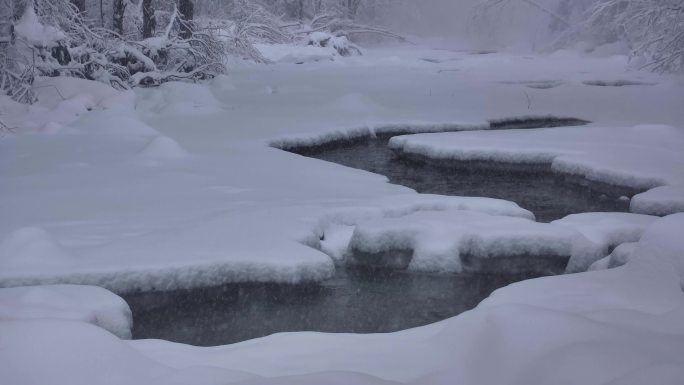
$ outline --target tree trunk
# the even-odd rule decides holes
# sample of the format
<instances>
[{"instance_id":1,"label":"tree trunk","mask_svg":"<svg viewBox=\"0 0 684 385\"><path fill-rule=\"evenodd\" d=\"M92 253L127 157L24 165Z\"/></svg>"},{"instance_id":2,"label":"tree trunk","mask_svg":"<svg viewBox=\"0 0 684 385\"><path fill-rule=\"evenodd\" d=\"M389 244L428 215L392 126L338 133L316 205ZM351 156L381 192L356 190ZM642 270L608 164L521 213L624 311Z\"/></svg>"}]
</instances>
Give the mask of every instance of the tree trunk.
<instances>
[{"instance_id":1,"label":"tree trunk","mask_svg":"<svg viewBox=\"0 0 684 385\"><path fill-rule=\"evenodd\" d=\"M300 22L303 21L304 17L304 0L298 0L297 3L297 10L296 8L297 14L297 18Z\"/></svg>"},{"instance_id":2,"label":"tree trunk","mask_svg":"<svg viewBox=\"0 0 684 385\"><path fill-rule=\"evenodd\" d=\"M113 0L113 30L117 33L123 36L124 32L124 21L125 9L127 4L127 0Z\"/></svg>"},{"instance_id":3,"label":"tree trunk","mask_svg":"<svg viewBox=\"0 0 684 385\"><path fill-rule=\"evenodd\" d=\"M179 0L179 5L178 10L181 16L184 21L181 25L180 30L180 37L186 39L190 38L192 35L192 21L194 17L194 5L192 0Z\"/></svg>"},{"instance_id":4,"label":"tree trunk","mask_svg":"<svg viewBox=\"0 0 684 385\"><path fill-rule=\"evenodd\" d=\"M14 43L14 36L13 13L14 9L13 7L12 0L0 0L0 50L5 50L9 45Z\"/></svg>"},{"instance_id":5,"label":"tree trunk","mask_svg":"<svg viewBox=\"0 0 684 385\"><path fill-rule=\"evenodd\" d=\"M142 16L143 20L142 37L145 39L153 36L156 26L156 22L154 10L152 0L139 0L143 2L142 4Z\"/></svg>"},{"instance_id":6,"label":"tree trunk","mask_svg":"<svg viewBox=\"0 0 684 385\"><path fill-rule=\"evenodd\" d=\"M84 14L86 10L86 1L84 0L71 0L72 4L74 4L78 10L81 14Z\"/></svg>"},{"instance_id":7,"label":"tree trunk","mask_svg":"<svg viewBox=\"0 0 684 385\"><path fill-rule=\"evenodd\" d=\"M346 6L347 16L350 20L354 20L356 17L358 9L360 4L360 0L346 0Z\"/></svg>"}]
</instances>

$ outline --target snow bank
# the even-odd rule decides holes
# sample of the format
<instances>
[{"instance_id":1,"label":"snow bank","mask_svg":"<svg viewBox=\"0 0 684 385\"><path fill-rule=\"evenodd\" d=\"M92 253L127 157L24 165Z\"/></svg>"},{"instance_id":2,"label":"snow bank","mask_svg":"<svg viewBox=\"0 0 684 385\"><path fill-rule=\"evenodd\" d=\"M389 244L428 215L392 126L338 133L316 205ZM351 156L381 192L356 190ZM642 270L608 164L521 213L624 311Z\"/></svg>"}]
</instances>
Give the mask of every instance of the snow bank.
<instances>
[{"instance_id":1,"label":"snow bank","mask_svg":"<svg viewBox=\"0 0 684 385\"><path fill-rule=\"evenodd\" d=\"M593 263L588 270L603 270L621 266L629 262L633 255L637 244L636 242L628 242L618 245L611 253L611 254Z\"/></svg>"},{"instance_id":2,"label":"snow bank","mask_svg":"<svg viewBox=\"0 0 684 385\"><path fill-rule=\"evenodd\" d=\"M593 126L561 128L432 134L396 137L390 141L390 146L401 155L423 157L440 161L480 161L519 164L550 164L552 171L584 177L588 180L636 189L648 189L664 185L681 185L684 181L684 156L680 150L684 145L684 129L666 126L641 125L632 127L599 127ZM647 204L640 197L633 207L643 213L652 214L662 213L664 209ZM662 193L651 193L650 199L656 199L670 211L674 210L678 201L658 200L667 197ZM677 190L670 190L669 196L675 195Z\"/></svg>"},{"instance_id":3,"label":"snow bank","mask_svg":"<svg viewBox=\"0 0 684 385\"><path fill-rule=\"evenodd\" d=\"M36 319L69 320L89 323L100 327L123 339L131 339L132 318L130 309L123 299L104 289L92 286L62 285L22 287L0 289L0 320L29 320Z\"/></svg>"},{"instance_id":4,"label":"snow bank","mask_svg":"<svg viewBox=\"0 0 684 385\"><path fill-rule=\"evenodd\" d=\"M498 199L474 197L456 197L427 194L390 196L379 200L370 201L358 206L329 210L319 221L316 232L321 240L318 247L337 261L343 260L348 251L350 242L356 225L370 221L401 217L424 211L429 212L455 210L465 210L491 214L523 218L534 219L534 215L527 210L521 208L515 203Z\"/></svg>"},{"instance_id":5,"label":"snow bank","mask_svg":"<svg viewBox=\"0 0 684 385\"><path fill-rule=\"evenodd\" d=\"M349 251L352 263L388 265L392 267L422 271L457 272L479 268L478 263L465 259L486 259L524 257L541 257L559 260L562 267L572 252L574 233L561 227L533 222L528 219L490 215L473 211L456 210L429 212L419 212L396 218L390 218L363 222L357 225L350 242ZM513 266L507 266L507 271L513 270Z\"/></svg>"},{"instance_id":6,"label":"snow bank","mask_svg":"<svg viewBox=\"0 0 684 385\"><path fill-rule=\"evenodd\" d=\"M287 44L254 44L255 48L261 53L263 57L272 62L277 63L294 63L298 64L305 63L323 61L333 61L338 54L333 47L324 47L309 45L303 45L303 46Z\"/></svg>"},{"instance_id":7,"label":"snow bank","mask_svg":"<svg viewBox=\"0 0 684 385\"><path fill-rule=\"evenodd\" d=\"M641 240L636 247L634 251L635 259L651 264L665 264L674 271L678 276L683 290L684 288L684 237L682 237L682 231L684 228L684 213L678 213L666 217L658 221L647 229L644 233Z\"/></svg>"},{"instance_id":8,"label":"snow bank","mask_svg":"<svg viewBox=\"0 0 684 385\"><path fill-rule=\"evenodd\" d=\"M34 105L20 105L8 98L0 99L0 112L4 124L11 128L14 133L18 134L29 133L72 134L76 132L70 125L80 119L88 119L90 112L104 112L110 109L118 111L127 110L132 111L134 107L135 96L132 91L118 91L102 83L82 79L66 77L37 77L33 84L33 90L38 100ZM111 120L117 121L117 112L109 111L109 115L103 121L112 125Z\"/></svg>"},{"instance_id":9,"label":"snow bank","mask_svg":"<svg viewBox=\"0 0 684 385\"><path fill-rule=\"evenodd\" d=\"M586 271L591 264L610 254L612 250L621 244L635 242L639 240L645 228L651 225L658 218L654 216L626 213L584 213L571 215L551 223L564 226L575 230L582 234L588 242L578 242L567 267L568 272Z\"/></svg>"},{"instance_id":10,"label":"snow bank","mask_svg":"<svg viewBox=\"0 0 684 385\"><path fill-rule=\"evenodd\" d=\"M680 185L673 185L671 186L660 186L634 196L630 203L630 211L637 213L650 213L654 215L667 215L679 212L684 212L684 186Z\"/></svg>"},{"instance_id":11,"label":"snow bank","mask_svg":"<svg viewBox=\"0 0 684 385\"><path fill-rule=\"evenodd\" d=\"M462 122L444 123L436 123L421 121L408 122L384 123L368 124L364 127L336 130L329 130L321 134L313 135L298 135L294 134L269 141L270 146L286 150L296 150L300 148L314 148L341 143L346 143L375 137L381 135L399 135L413 133L433 133L482 130L489 128L488 124L483 123L479 124ZM347 95L328 105L337 110L342 110L350 104L350 97ZM372 110L367 106L355 112Z\"/></svg>"}]
</instances>

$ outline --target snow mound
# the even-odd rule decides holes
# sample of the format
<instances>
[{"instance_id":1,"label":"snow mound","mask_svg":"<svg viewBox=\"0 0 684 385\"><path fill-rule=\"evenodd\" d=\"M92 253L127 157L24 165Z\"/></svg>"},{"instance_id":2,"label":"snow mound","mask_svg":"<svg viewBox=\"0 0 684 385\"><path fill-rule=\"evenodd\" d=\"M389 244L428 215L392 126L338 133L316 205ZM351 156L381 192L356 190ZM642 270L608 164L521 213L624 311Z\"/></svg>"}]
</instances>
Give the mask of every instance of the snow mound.
<instances>
[{"instance_id":1,"label":"snow mound","mask_svg":"<svg viewBox=\"0 0 684 385\"><path fill-rule=\"evenodd\" d=\"M225 75L221 74L214 78L211 82L211 88L221 93L228 93L237 90L237 88L231 78Z\"/></svg>"},{"instance_id":2,"label":"snow mound","mask_svg":"<svg viewBox=\"0 0 684 385\"><path fill-rule=\"evenodd\" d=\"M567 272L575 272L587 270L591 264L608 255L613 249L621 244L638 241L645 229L658 219L658 217L646 215L626 213L583 213L570 215L551 223L568 227L582 234L589 242L578 243L567 268Z\"/></svg>"},{"instance_id":3,"label":"snow mound","mask_svg":"<svg viewBox=\"0 0 684 385\"><path fill-rule=\"evenodd\" d=\"M8 236L0 245L0 266L2 269L15 268L29 268L32 266L59 266L74 263L74 257L47 232L41 228L35 227L26 227L15 231Z\"/></svg>"},{"instance_id":4,"label":"snow mound","mask_svg":"<svg viewBox=\"0 0 684 385\"><path fill-rule=\"evenodd\" d=\"M644 261L651 263L664 263L670 266L679 277L682 288L684 289L684 235L684 213L678 213L663 218L656 222L646 230L634 251L637 260Z\"/></svg>"},{"instance_id":5,"label":"snow mound","mask_svg":"<svg viewBox=\"0 0 684 385\"><path fill-rule=\"evenodd\" d=\"M263 57L272 62L279 63L293 63L297 64L324 61L333 61L337 53L334 48L309 45L302 46L287 44L255 44L255 48L259 50Z\"/></svg>"},{"instance_id":6,"label":"snow mound","mask_svg":"<svg viewBox=\"0 0 684 385\"><path fill-rule=\"evenodd\" d=\"M74 128L79 132L84 134L88 134L114 136L155 136L160 134L156 130L139 119L135 111L131 110L127 111L106 110L94 111L84 115L70 126Z\"/></svg>"},{"instance_id":7,"label":"snow mound","mask_svg":"<svg viewBox=\"0 0 684 385\"><path fill-rule=\"evenodd\" d=\"M131 91L119 91L103 83L83 79L68 77L37 77L33 85L40 106L54 109L62 102L76 98L85 99L90 107L96 107L109 108L121 105L132 108L134 103L134 93Z\"/></svg>"},{"instance_id":8,"label":"snow mound","mask_svg":"<svg viewBox=\"0 0 684 385\"><path fill-rule=\"evenodd\" d=\"M150 91L160 94L161 98L156 106L151 109L154 113L162 114L183 115L204 114L219 112L223 110L220 103L216 99L210 88L203 85L184 82L167 82Z\"/></svg>"},{"instance_id":9,"label":"snow mound","mask_svg":"<svg viewBox=\"0 0 684 385\"><path fill-rule=\"evenodd\" d=\"M572 253L576 233L563 227L539 223L523 218L496 216L474 211L454 210L419 212L399 217L378 219L364 222L357 225L350 241L349 250L350 263L376 265L397 268L407 268L418 271L459 272L465 270L487 270L482 259L504 263L508 272L514 268L505 264L504 258L529 257L549 258L565 268L565 263Z\"/></svg>"},{"instance_id":10,"label":"snow mound","mask_svg":"<svg viewBox=\"0 0 684 385\"><path fill-rule=\"evenodd\" d=\"M0 320L56 319L77 321L90 323L100 327L123 339L131 339L132 317L131 312L125 301L116 295L102 288L91 286L63 285L51 285L47 286L19 287L0 289Z\"/></svg>"},{"instance_id":11,"label":"snow mound","mask_svg":"<svg viewBox=\"0 0 684 385\"><path fill-rule=\"evenodd\" d=\"M135 96L132 91L118 91L102 83L77 78L61 77L36 77L32 89L38 100L34 105L22 105L12 101L9 97L0 98L0 113L3 117L3 124L13 128L13 133L36 133L40 132L52 135L62 133L72 134L78 131L67 127L77 120L87 118L88 112L93 110L102 112L98 110L116 109L120 111L133 110ZM89 131L96 131L94 127Z\"/></svg>"},{"instance_id":12,"label":"snow mound","mask_svg":"<svg viewBox=\"0 0 684 385\"><path fill-rule=\"evenodd\" d=\"M630 203L630 211L637 213L648 213L654 215L667 215L679 212L684 212L684 185L674 185L672 186L661 186L636 195L632 199Z\"/></svg>"},{"instance_id":13,"label":"snow mound","mask_svg":"<svg viewBox=\"0 0 684 385\"><path fill-rule=\"evenodd\" d=\"M621 266L629 262L633 255L637 245L636 241L619 244L611 253L611 254L595 262L589 267L588 271L599 270L603 270Z\"/></svg>"},{"instance_id":14,"label":"snow mound","mask_svg":"<svg viewBox=\"0 0 684 385\"><path fill-rule=\"evenodd\" d=\"M139 154L142 158L150 160L164 160L181 159L187 156L188 154L178 143L171 138L164 136L158 136L145 146L145 147Z\"/></svg>"}]
</instances>

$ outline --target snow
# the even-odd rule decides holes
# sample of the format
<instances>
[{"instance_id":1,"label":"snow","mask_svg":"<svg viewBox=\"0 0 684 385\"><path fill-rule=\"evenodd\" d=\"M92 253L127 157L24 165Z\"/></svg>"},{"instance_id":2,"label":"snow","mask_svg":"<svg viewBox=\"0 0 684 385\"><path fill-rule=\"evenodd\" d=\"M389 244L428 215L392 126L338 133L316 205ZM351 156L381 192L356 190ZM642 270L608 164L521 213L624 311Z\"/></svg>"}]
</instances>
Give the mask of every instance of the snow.
<instances>
[{"instance_id":1,"label":"snow","mask_svg":"<svg viewBox=\"0 0 684 385\"><path fill-rule=\"evenodd\" d=\"M635 195L630 202L630 211L637 213L651 213L655 215L667 215L679 212L684 212L684 185L668 185L654 188L642 193Z\"/></svg>"},{"instance_id":2,"label":"snow","mask_svg":"<svg viewBox=\"0 0 684 385\"><path fill-rule=\"evenodd\" d=\"M62 285L52 285L48 286L20 287L0 289L0 321L37 320L47 319L75 321L93 324L110 332L119 338L126 339L131 339L132 320L131 311L123 299L104 289L92 286Z\"/></svg>"},{"instance_id":3,"label":"snow","mask_svg":"<svg viewBox=\"0 0 684 385\"><path fill-rule=\"evenodd\" d=\"M7 269L17 266L34 264L49 267L59 266L61 264L72 264L74 261L73 256L48 233L44 229L33 227L26 227L15 231L0 243L0 267Z\"/></svg>"},{"instance_id":4,"label":"snow","mask_svg":"<svg viewBox=\"0 0 684 385\"><path fill-rule=\"evenodd\" d=\"M355 263L367 263L364 259L373 256L395 257L402 254L410 256L409 269L418 271L461 272L464 268L461 256L468 255L477 258L502 258L520 256L532 256L562 259L571 256L575 233L556 226L534 222L528 219L491 215L474 211L460 210L446 210L430 212L418 212L403 216L363 222L356 226L349 247Z\"/></svg>"},{"instance_id":5,"label":"snow","mask_svg":"<svg viewBox=\"0 0 684 385\"><path fill-rule=\"evenodd\" d=\"M100 300L97 293L27 290L28 297L4 309L0 321L0 371L3 381L14 384L223 384L227 383L508 384L679 384L684 373L683 213L661 218L604 214L565 218L565 223L537 224L529 212L511 202L473 198L427 196L389 183L384 177L280 151L268 144L314 143L404 129L442 131L448 128L483 129L489 119L529 115L573 116L595 122L589 127L419 135L394 140L405 148L422 145L444 154L553 163L554 170L641 188L682 185L683 88L679 78L623 70L625 57L596 58L570 53L549 56L481 55L417 47L368 50L364 56L312 62L305 58L321 54L320 48L273 47L272 55L292 62L299 51L306 51L302 65L239 66L210 85L184 83L120 93L93 82L76 79L38 79L58 85L62 98L51 87L37 88L43 96L36 106L21 106L0 98L3 122L11 122L17 134L0 138L0 243L0 286L84 282L122 292L184 288L248 281L289 283L327 279L352 242L372 246L363 236L383 238L395 230L425 265L455 268L461 247L482 257L499 250L542 254L553 251L572 258L577 250L602 250L594 257L603 258L618 244L607 264L627 262L622 267L520 282L499 290L473 310L436 324L395 333L363 335L311 333L281 334L228 346L202 348L156 340L124 341L105 330L124 330L103 320L125 313L110 294ZM656 83L648 86L596 87L582 83L593 80ZM528 88L525 82L554 80L562 85L547 89ZM667 192L651 198L674 210L665 198L679 193L668 187ZM151 146L157 158L153 167L139 155ZM0 291L13 304L21 295ZM458 244L452 234L471 237ZM476 234L468 224L486 228ZM105 307L118 310L95 316Z\"/></svg>"},{"instance_id":6,"label":"snow","mask_svg":"<svg viewBox=\"0 0 684 385\"><path fill-rule=\"evenodd\" d=\"M292 282L324 279L334 272L333 258L341 258L350 239L350 227L366 221L435 210L472 210L477 203L422 196L404 187L387 184L384 177L286 153L273 148L376 135L389 132L468 130L486 129L488 120L507 116L540 115L575 116L601 122L629 121L613 147L638 141L641 147L679 148L679 130L663 126L634 126L651 121L674 125L684 120L671 101L684 95L683 90L665 77L622 71L623 59L571 56L526 57L507 54L480 55L415 47L368 50L365 55L297 66L280 65L236 66L229 77L219 77L209 84L172 83L133 92L119 92L95 82L68 78L38 79L39 105L28 107L5 103L1 105L19 134L0 140L0 177L1 209L0 239L5 240L23 228L41 228L58 248L39 257L56 263L48 265L24 263L14 257L2 257L13 266L0 272L0 286L48 283L98 284L118 292L212 285L240 281ZM659 83L650 87L622 87L606 100L603 88L582 85L583 80L617 78ZM516 97L526 86L499 82L560 79L564 86L543 90L525 90L535 99L531 110ZM645 174L668 177L677 172L670 149L653 155ZM494 200L478 202L479 211L494 215L531 217L516 205ZM597 137L603 129L595 127L549 130L553 135ZM472 137L509 134L475 131L457 134ZM64 98L82 106L79 110L63 104ZM520 132L522 142L539 130ZM589 73L576 73L577 67L587 68ZM612 131L600 137L615 139ZM420 58L433 58L439 62L426 62Z\"/></svg>"},{"instance_id":7,"label":"snow","mask_svg":"<svg viewBox=\"0 0 684 385\"><path fill-rule=\"evenodd\" d=\"M159 114L172 115L180 115L205 114L219 112L221 111L221 106L214 95L209 88L204 85L182 82L167 82L158 87L150 98L139 98L138 105L144 108ZM220 81L216 82L222 84L226 82Z\"/></svg>"},{"instance_id":8,"label":"snow","mask_svg":"<svg viewBox=\"0 0 684 385\"><path fill-rule=\"evenodd\" d=\"M551 171L583 177L588 180L637 189L648 189L666 185L681 185L684 181L684 156L680 150L684 144L684 128L660 125L640 125L625 127L606 127L595 124L583 127L524 130L487 131L415 135L391 138L390 147L404 155L425 157L436 160L457 161L481 161L520 164L550 164ZM676 189L665 195L661 192L648 195L659 203L663 208L638 198L632 208L643 214L659 214L676 211L678 197L660 201L680 192Z\"/></svg>"},{"instance_id":9,"label":"snow","mask_svg":"<svg viewBox=\"0 0 684 385\"><path fill-rule=\"evenodd\" d=\"M352 236L357 225L373 221L392 220L398 218L410 218L412 214L423 212L428 213L461 210L504 216L533 219L535 215L512 202L497 199L473 197L457 197L422 194L417 196L413 194L407 195L401 194L367 202L362 206L329 210L321 218L317 227L317 233L321 235L320 249L337 261L343 260L349 249Z\"/></svg>"},{"instance_id":10,"label":"snow","mask_svg":"<svg viewBox=\"0 0 684 385\"><path fill-rule=\"evenodd\" d=\"M151 141L141 152L139 155L143 158L153 160L176 159L180 159L185 157L189 154L175 141L168 137L162 136L158 136Z\"/></svg>"},{"instance_id":11,"label":"snow","mask_svg":"<svg viewBox=\"0 0 684 385\"><path fill-rule=\"evenodd\" d=\"M656 264L657 263L667 264L678 277L684 290L684 255L681 250L684 250L684 239L681 235L682 229L684 229L684 213L680 213L668 216L648 228L643 235L641 240L634 250L635 258L646 263Z\"/></svg>"},{"instance_id":12,"label":"snow","mask_svg":"<svg viewBox=\"0 0 684 385\"><path fill-rule=\"evenodd\" d=\"M60 40L65 40L66 38L65 34L59 29L49 26L42 25L38 19L32 4L25 7L24 13L14 26L14 31L19 39L24 39L29 44L38 47L47 47L49 48L57 45Z\"/></svg>"},{"instance_id":13,"label":"snow","mask_svg":"<svg viewBox=\"0 0 684 385\"><path fill-rule=\"evenodd\" d=\"M631 258L634 253L637 243L635 242L628 242L618 245L611 253L611 254L595 262L590 266L588 270L600 270L618 267L623 265L627 263Z\"/></svg>"},{"instance_id":14,"label":"snow","mask_svg":"<svg viewBox=\"0 0 684 385\"><path fill-rule=\"evenodd\" d=\"M568 272L584 271L592 264L598 260L610 254L610 251L622 244L635 242L639 240L645 228L652 224L658 218L653 216L627 213L581 213L567 216L551 223L571 228L582 234L590 242L581 242L577 244L567 267Z\"/></svg>"},{"instance_id":15,"label":"snow","mask_svg":"<svg viewBox=\"0 0 684 385\"><path fill-rule=\"evenodd\" d=\"M473 310L435 324L395 333L362 335L313 333L284 333L227 346L202 348L156 340L122 341L94 326L80 322L56 320L0 321L0 370L13 383L54 383L75 385L100 383L245 384L338 384L342 383L385 384L505 383L509 384L554 383L579 384L626 384L646 382L658 385L677 385L684 373L684 295L681 288L683 273L673 270L673 264L681 262L681 229L684 224L684 213L657 220L650 225L637 245L635 258L624 266L616 269L529 280L499 290Z\"/></svg>"},{"instance_id":16,"label":"snow","mask_svg":"<svg viewBox=\"0 0 684 385\"><path fill-rule=\"evenodd\" d=\"M261 53L263 57L272 62L277 63L284 63L295 64L324 61L333 61L337 53L332 47L325 47L309 45L295 46L284 44L255 44L255 48Z\"/></svg>"}]
</instances>

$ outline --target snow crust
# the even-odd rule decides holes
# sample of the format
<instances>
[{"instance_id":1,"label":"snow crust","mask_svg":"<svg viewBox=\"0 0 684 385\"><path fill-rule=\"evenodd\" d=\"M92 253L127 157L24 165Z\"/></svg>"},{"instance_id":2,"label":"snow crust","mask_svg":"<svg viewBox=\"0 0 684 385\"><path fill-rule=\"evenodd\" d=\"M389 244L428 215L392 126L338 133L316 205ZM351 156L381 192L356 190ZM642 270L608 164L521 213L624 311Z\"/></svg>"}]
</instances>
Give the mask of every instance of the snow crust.
<instances>
[{"instance_id":1,"label":"snow crust","mask_svg":"<svg viewBox=\"0 0 684 385\"><path fill-rule=\"evenodd\" d=\"M0 289L0 320L5 321L12 320L16 321L25 320L65 320L89 323L104 329L123 339L131 339L132 318L130 309L123 299L104 289L93 286L61 285L50 285L48 286L18 287Z\"/></svg>"}]
</instances>

